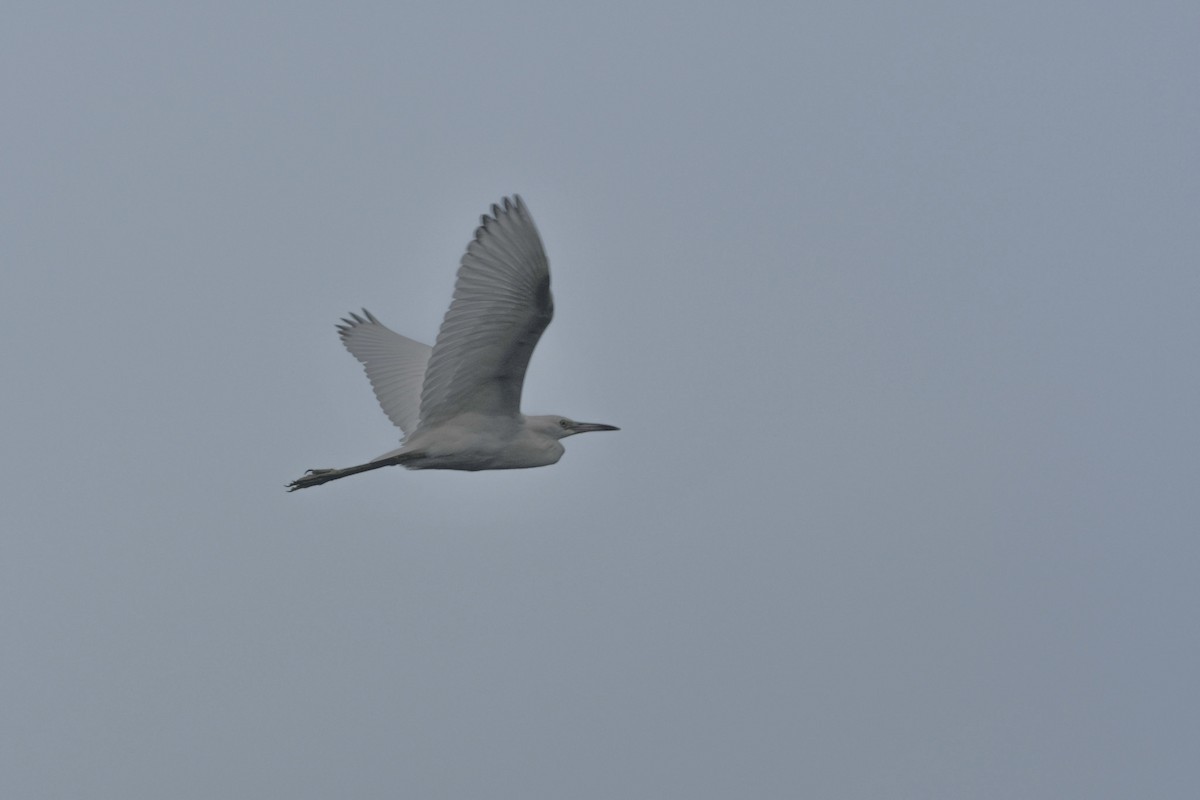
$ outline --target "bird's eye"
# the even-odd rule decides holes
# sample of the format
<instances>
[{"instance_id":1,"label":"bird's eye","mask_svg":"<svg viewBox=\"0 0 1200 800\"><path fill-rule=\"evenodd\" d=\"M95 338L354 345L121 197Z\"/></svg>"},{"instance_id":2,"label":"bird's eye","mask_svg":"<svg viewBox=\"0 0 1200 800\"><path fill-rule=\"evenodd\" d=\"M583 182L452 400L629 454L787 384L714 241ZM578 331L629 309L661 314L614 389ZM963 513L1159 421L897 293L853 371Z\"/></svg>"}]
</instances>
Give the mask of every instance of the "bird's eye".
<instances>
[{"instance_id":1,"label":"bird's eye","mask_svg":"<svg viewBox=\"0 0 1200 800\"><path fill-rule=\"evenodd\" d=\"M563 429L569 428L571 424L570 421L564 418L565 419L560 419L559 423L560 427L565 428Z\"/></svg>"}]
</instances>

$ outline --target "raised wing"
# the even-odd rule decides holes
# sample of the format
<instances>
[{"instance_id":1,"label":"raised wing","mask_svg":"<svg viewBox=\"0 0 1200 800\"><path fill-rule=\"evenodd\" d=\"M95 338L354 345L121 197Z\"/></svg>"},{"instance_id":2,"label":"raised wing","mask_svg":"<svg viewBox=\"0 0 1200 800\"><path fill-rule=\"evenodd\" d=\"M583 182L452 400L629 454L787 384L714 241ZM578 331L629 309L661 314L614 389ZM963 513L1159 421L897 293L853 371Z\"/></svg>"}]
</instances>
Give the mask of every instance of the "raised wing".
<instances>
[{"instance_id":1,"label":"raised wing","mask_svg":"<svg viewBox=\"0 0 1200 800\"><path fill-rule=\"evenodd\" d=\"M422 387L432 348L396 333L382 324L367 310L363 308L363 316L352 314L337 326L341 339L346 347L362 364L384 413L407 437L414 432L419 422Z\"/></svg>"},{"instance_id":2,"label":"raised wing","mask_svg":"<svg viewBox=\"0 0 1200 800\"><path fill-rule=\"evenodd\" d=\"M423 428L468 411L497 416L514 416L519 413L522 385L531 354L553 315L548 262L536 228L520 196L503 199L503 206L493 205L490 216L485 215L461 261L452 302L442 324L428 364L421 397L420 424Z\"/></svg>"}]
</instances>

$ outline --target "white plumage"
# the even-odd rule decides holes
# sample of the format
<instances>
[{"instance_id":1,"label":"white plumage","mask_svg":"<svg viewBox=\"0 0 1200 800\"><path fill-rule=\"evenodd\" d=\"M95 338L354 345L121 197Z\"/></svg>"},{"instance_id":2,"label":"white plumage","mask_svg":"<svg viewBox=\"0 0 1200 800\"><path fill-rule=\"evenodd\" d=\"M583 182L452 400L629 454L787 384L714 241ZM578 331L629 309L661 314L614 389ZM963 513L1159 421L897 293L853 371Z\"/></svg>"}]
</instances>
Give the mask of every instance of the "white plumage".
<instances>
[{"instance_id":1,"label":"white plumage","mask_svg":"<svg viewBox=\"0 0 1200 800\"><path fill-rule=\"evenodd\" d=\"M362 363L384 413L404 433L403 446L367 463L348 468L312 470L287 486L292 491L393 464L413 469L435 468L469 470L536 467L556 463L564 452L559 440L575 433L618 429L611 425L576 422L560 416L525 417L519 410L524 376L537 341L553 317L549 267L538 232L520 196L514 196L485 215L462 259L452 300L433 348L388 329L368 311L345 318L337 328L346 347Z\"/></svg>"}]
</instances>

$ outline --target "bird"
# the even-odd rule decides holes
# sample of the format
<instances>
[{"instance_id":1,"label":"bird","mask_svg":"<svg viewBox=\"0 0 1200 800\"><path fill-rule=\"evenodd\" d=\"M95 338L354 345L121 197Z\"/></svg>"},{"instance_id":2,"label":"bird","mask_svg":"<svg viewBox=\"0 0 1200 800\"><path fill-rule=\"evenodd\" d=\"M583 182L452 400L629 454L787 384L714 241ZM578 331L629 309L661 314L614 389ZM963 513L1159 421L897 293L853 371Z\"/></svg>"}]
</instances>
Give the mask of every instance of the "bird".
<instances>
[{"instance_id":1,"label":"bird","mask_svg":"<svg viewBox=\"0 0 1200 800\"><path fill-rule=\"evenodd\" d=\"M362 365L383 412L402 431L401 446L363 464L339 469L311 469L285 487L291 492L377 469L397 465L410 469L490 470L540 467L557 463L565 451L560 440L579 433L620 430L614 425L580 422L558 415L525 416L520 410L523 381L535 346L554 315L548 259L530 213L518 194L491 206L491 214L484 214L458 268L452 301L432 347L392 331L365 308L342 319L336 327L343 344Z\"/></svg>"}]
</instances>

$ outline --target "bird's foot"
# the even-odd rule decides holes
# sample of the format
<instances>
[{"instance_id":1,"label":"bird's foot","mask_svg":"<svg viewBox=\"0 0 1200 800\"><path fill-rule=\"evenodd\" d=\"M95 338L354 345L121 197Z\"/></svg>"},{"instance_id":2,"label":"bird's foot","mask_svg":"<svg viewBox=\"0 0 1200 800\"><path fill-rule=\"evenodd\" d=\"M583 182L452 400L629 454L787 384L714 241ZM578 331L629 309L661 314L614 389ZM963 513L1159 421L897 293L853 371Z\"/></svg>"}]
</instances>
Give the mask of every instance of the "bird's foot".
<instances>
[{"instance_id":1,"label":"bird's foot","mask_svg":"<svg viewBox=\"0 0 1200 800\"><path fill-rule=\"evenodd\" d=\"M332 468L325 469L310 469L306 471L305 475L286 485L286 487L289 492L318 485L327 482L330 478L324 477L332 473L340 471Z\"/></svg>"}]
</instances>

